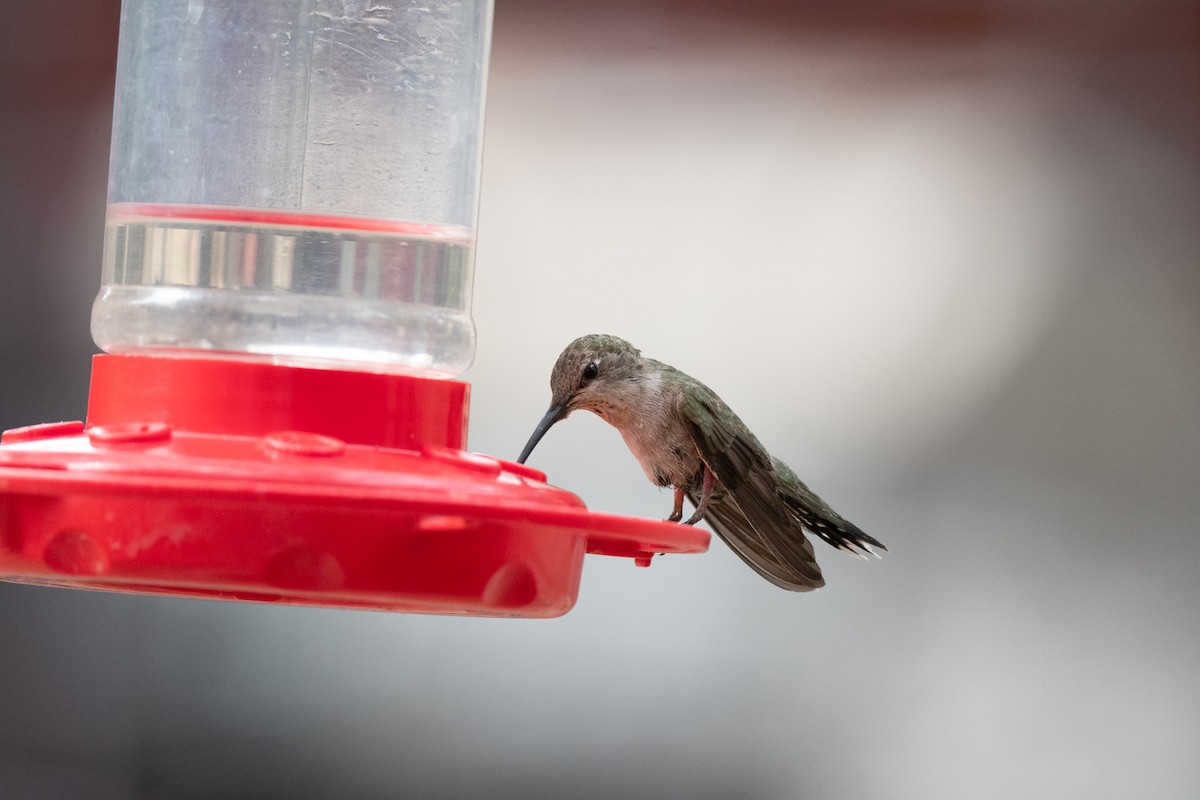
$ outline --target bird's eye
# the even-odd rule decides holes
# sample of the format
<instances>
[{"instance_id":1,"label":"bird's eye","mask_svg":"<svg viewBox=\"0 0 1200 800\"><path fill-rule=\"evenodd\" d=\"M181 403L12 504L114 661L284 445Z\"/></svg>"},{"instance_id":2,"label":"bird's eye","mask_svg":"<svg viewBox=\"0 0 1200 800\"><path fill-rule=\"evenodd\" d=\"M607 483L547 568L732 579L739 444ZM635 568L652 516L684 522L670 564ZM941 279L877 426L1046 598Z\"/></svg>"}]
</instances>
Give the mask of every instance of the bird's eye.
<instances>
[{"instance_id":1,"label":"bird's eye","mask_svg":"<svg viewBox=\"0 0 1200 800\"><path fill-rule=\"evenodd\" d=\"M598 367L597 363L593 361L585 365L582 372L582 378L584 382L590 381L596 377L598 373Z\"/></svg>"}]
</instances>

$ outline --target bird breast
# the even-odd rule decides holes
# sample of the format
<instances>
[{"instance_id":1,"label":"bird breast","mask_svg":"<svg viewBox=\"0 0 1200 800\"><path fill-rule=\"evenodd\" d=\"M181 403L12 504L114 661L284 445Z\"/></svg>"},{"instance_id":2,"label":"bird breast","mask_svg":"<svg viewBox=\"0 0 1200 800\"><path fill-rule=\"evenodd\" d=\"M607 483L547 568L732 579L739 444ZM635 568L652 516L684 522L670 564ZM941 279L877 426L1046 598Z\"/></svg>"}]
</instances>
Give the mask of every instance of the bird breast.
<instances>
[{"instance_id":1,"label":"bird breast","mask_svg":"<svg viewBox=\"0 0 1200 800\"><path fill-rule=\"evenodd\" d=\"M604 416L618 429L627 445L649 479L658 486L688 486L701 467L698 451L679 417L675 394L666 391L661 376L651 376L639 381L637 400L619 411Z\"/></svg>"}]
</instances>

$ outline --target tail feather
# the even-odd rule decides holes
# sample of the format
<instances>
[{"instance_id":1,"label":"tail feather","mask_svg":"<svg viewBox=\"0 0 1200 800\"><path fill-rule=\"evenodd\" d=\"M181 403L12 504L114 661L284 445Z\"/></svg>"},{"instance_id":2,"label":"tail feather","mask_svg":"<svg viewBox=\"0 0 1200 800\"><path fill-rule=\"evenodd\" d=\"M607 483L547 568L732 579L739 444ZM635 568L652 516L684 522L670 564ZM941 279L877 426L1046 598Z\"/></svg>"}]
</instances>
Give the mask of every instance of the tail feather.
<instances>
[{"instance_id":1,"label":"tail feather","mask_svg":"<svg viewBox=\"0 0 1200 800\"><path fill-rule=\"evenodd\" d=\"M832 518L817 515L809 509L789 503L788 504L802 523L804 527L832 546L855 557L864 558L870 556L879 557L872 547L887 551L887 547L877 540L864 532L854 524L836 515Z\"/></svg>"},{"instance_id":2,"label":"tail feather","mask_svg":"<svg viewBox=\"0 0 1200 800\"><path fill-rule=\"evenodd\" d=\"M778 490L779 497L805 528L836 548L856 557L877 556L872 548L888 551L887 547L836 512L797 477L787 465L777 459L773 459L774 470L786 477L777 484L788 488Z\"/></svg>"}]
</instances>

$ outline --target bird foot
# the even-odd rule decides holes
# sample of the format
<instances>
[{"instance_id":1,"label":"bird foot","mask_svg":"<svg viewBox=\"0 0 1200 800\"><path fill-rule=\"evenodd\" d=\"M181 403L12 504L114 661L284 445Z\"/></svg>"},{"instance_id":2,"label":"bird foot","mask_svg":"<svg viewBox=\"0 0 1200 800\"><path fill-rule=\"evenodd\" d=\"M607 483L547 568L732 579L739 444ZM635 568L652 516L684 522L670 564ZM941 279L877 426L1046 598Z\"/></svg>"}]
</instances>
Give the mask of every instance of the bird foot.
<instances>
[{"instance_id":1,"label":"bird foot","mask_svg":"<svg viewBox=\"0 0 1200 800\"><path fill-rule=\"evenodd\" d=\"M702 475L703 473L701 495L699 500L696 504L696 508L694 514L682 524L689 525L694 525L705 517L708 503L716 483L716 477L706 465L702 467ZM677 504L677 508L681 507L681 497Z\"/></svg>"},{"instance_id":2,"label":"bird foot","mask_svg":"<svg viewBox=\"0 0 1200 800\"><path fill-rule=\"evenodd\" d=\"M679 522L682 518L683 510L683 501L685 493L682 489L676 488L674 491L674 500L672 514L664 521L675 523Z\"/></svg>"}]
</instances>

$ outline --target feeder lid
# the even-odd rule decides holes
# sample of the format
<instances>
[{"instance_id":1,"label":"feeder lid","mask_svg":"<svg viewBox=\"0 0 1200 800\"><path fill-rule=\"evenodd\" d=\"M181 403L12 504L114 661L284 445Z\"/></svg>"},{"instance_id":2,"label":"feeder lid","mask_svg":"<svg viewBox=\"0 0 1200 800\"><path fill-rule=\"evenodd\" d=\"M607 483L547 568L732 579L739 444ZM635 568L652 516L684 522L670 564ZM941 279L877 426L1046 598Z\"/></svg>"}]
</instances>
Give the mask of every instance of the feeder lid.
<instances>
[{"instance_id":1,"label":"feeder lid","mask_svg":"<svg viewBox=\"0 0 1200 800\"><path fill-rule=\"evenodd\" d=\"M534 617L560 616L574 606L585 552L627 557L644 566L658 553L694 553L706 551L710 535L693 527L589 511L575 494L548 485L544 473L521 464L464 451L469 388L464 382L216 359L106 354L95 356L87 422L51 423L6 431L0 441L0 580L118 591L445 614Z\"/></svg>"}]
</instances>

